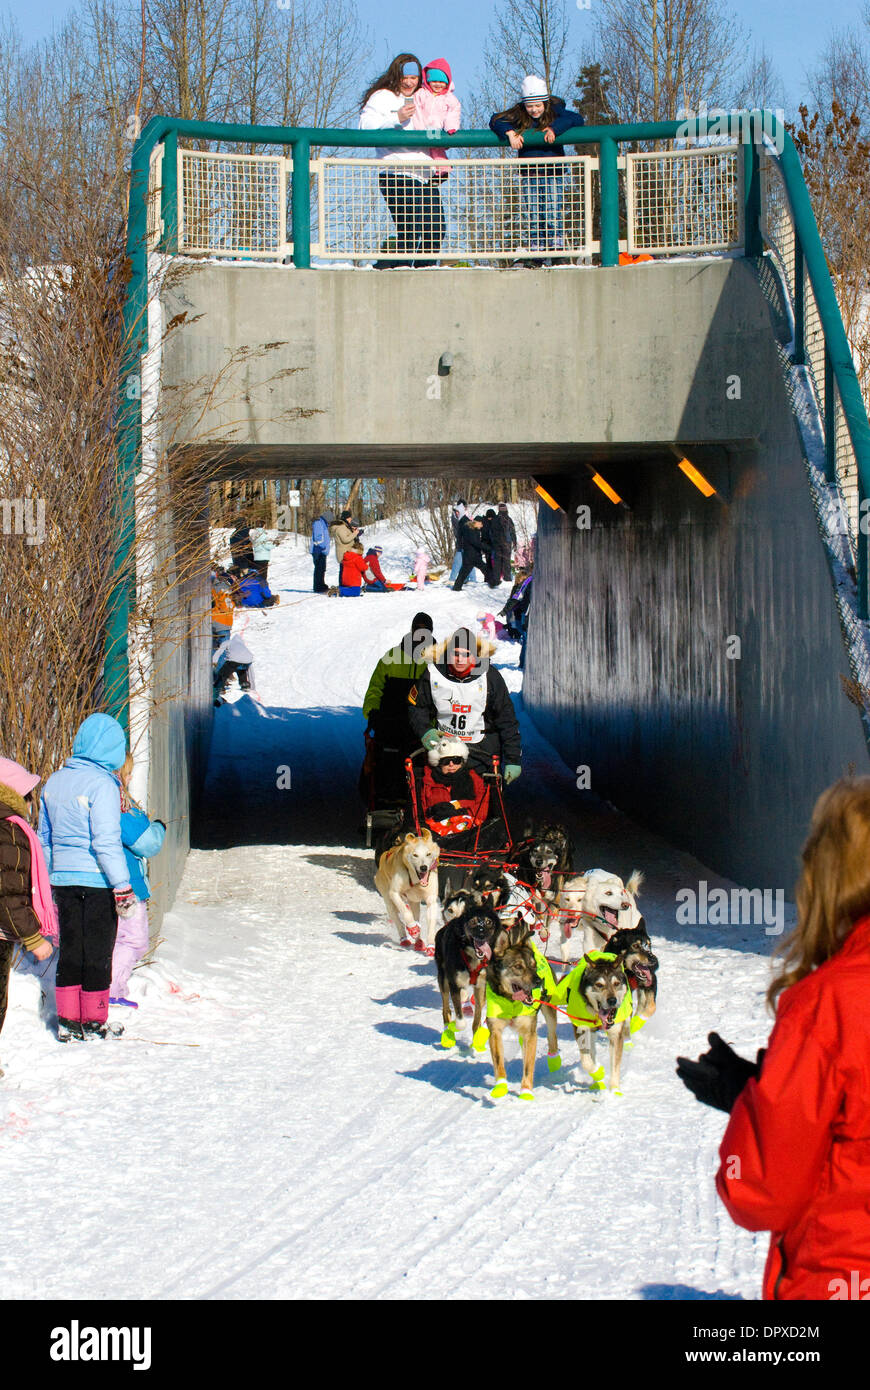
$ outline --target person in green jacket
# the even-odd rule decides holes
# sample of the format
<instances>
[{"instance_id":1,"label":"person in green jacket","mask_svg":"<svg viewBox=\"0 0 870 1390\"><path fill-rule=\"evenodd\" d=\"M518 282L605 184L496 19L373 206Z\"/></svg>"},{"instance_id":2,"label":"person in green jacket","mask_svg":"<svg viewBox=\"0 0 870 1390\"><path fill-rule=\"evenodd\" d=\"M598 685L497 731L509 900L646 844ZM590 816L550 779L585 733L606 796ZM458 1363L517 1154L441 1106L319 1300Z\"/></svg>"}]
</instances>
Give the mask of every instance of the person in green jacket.
<instances>
[{"instance_id":1,"label":"person in green jacket","mask_svg":"<svg viewBox=\"0 0 870 1390\"><path fill-rule=\"evenodd\" d=\"M400 750L404 759L418 744L408 722L409 696L426 669L426 663L418 658L422 650L429 647L434 640L433 623L429 614L421 612L415 615L409 632L380 659L371 677L363 702L363 713L378 745L388 744Z\"/></svg>"}]
</instances>

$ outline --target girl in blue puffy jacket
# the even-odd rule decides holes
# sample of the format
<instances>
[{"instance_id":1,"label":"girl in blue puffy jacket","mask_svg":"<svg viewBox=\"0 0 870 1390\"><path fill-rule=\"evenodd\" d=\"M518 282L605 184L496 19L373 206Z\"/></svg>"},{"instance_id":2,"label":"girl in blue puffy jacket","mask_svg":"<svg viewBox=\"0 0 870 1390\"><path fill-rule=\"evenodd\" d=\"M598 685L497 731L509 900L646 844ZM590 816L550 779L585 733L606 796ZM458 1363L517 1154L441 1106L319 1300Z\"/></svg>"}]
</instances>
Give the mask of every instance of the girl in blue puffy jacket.
<instances>
[{"instance_id":1,"label":"girl in blue puffy jacket","mask_svg":"<svg viewBox=\"0 0 870 1390\"><path fill-rule=\"evenodd\" d=\"M46 782L41 798L38 836L43 845L59 921L60 934L57 980L58 1037L63 1041L106 1036L112 958L118 919L132 913L137 905L122 844L120 788L112 773L123 765L126 753L125 731L114 718L100 712L84 720L76 735L72 755Z\"/></svg>"}]
</instances>

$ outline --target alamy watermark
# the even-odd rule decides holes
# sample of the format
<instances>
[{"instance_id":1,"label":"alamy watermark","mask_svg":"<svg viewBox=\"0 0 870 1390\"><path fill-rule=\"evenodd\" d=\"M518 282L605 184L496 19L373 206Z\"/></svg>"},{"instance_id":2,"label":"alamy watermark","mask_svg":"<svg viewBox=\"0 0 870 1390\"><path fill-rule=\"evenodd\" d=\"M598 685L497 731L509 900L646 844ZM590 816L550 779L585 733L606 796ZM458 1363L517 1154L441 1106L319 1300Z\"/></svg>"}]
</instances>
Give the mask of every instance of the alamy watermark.
<instances>
[{"instance_id":1,"label":"alamy watermark","mask_svg":"<svg viewBox=\"0 0 870 1390\"><path fill-rule=\"evenodd\" d=\"M45 538L45 502L43 498L24 497L26 498L0 498L0 534L5 536L16 535L25 535L27 545L41 544Z\"/></svg>"},{"instance_id":2,"label":"alamy watermark","mask_svg":"<svg viewBox=\"0 0 870 1390\"><path fill-rule=\"evenodd\" d=\"M696 890L691 888L680 889L676 894L677 907L676 922L682 925L716 925L721 926L764 925L766 936L781 935L784 929L784 889L715 888L710 891L706 880L700 880Z\"/></svg>"},{"instance_id":3,"label":"alamy watermark","mask_svg":"<svg viewBox=\"0 0 870 1390\"><path fill-rule=\"evenodd\" d=\"M52 1329L49 1354L53 1361L117 1361L132 1362L134 1370L148 1370L151 1366L151 1327L126 1327L82 1326L74 1318L69 1326L59 1326Z\"/></svg>"},{"instance_id":4,"label":"alamy watermark","mask_svg":"<svg viewBox=\"0 0 870 1390\"><path fill-rule=\"evenodd\" d=\"M708 139L726 139L731 143L770 143L780 156L783 152L784 147L785 113L780 107L773 112L756 110L750 113L745 109L733 109L729 111L719 107L707 108L707 104L701 101L697 112L687 108L681 108L675 115L680 124L677 131L677 139L685 140L688 144ZM695 126L695 121L706 121L706 129L698 131Z\"/></svg>"}]
</instances>

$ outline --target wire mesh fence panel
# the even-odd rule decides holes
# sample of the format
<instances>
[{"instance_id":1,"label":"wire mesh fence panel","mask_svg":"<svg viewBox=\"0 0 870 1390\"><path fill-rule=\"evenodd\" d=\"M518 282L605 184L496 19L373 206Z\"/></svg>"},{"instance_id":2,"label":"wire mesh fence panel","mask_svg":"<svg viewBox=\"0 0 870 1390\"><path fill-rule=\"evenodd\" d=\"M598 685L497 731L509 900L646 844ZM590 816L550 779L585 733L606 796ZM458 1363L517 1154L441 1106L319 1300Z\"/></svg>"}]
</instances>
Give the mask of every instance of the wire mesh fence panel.
<instances>
[{"instance_id":1,"label":"wire mesh fence panel","mask_svg":"<svg viewBox=\"0 0 870 1390\"><path fill-rule=\"evenodd\" d=\"M776 256L786 279L789 295L792 305L796 304L796 283L795 262L796 240L793 219L779 162L763 151L760 160L761 186L761 229L764 240Z\"/></svg>"},{"instance_id":2,"label":"wire mesh fence panel","mask_svg":"<svg viewBox=\"0 0 870 1390\"><path fill-rule=\"evenodd\" d=\"M179 249L186 252L254 258L278 258L287 253L286 189L286 160L280 156L219 154L181 149L179 153Z\"/></svg>"},{"instance_id":3,"label":"wire mesh fence panel","mask_svg":"<svg viewBox=\"0 0 870 1390\"><path fill-rule=\"evenodd\" d=\"M481 261L505 259L524 253L537 258L566 259L591 253L591 167L597 162L589 157L548 160L456 159L387 160L330 158L319 161L321 180L319 227L320 254L327 258L371 258L391 262L461 258Z\"/></svg>"},{"instance_id":4,"label":"wire mesh fence panel","mask_svg":"<svg viewBox=\"0 0 870 1390\"><path fill-rule=\"evenodd\" d=\"M628 228L627 235L629 252L656 254L737 250L743 243L742 212L742 164L735 146L698 150L672 151L626 155Z\"/></svg>"},{"instance_id":5,"label":"wire mesh fence panel","mask_svg":"<svg viewBox=\"0 0 870 1390\"><path fill-rule=\"evenodd\" d=\"M834 391L835 429L835 454L837 478L846 509L851 537L854 545L859 533L860 505L860 495L857 462L845 414L838 389L835 385Z\"/></svg>"},{"instance_id":6,"label":"wire mesh fence panel","mask_svg":"<svg viewBox=\"0 0 870 1390\"><path fill-rule=\"evenodd\" d=\"M155 249L163 234L162 199L164 144L161 142L156 144L150 156L148 190L146 212L146 245L149 252Z\"/></svg>"},{"instance_id":7,"label":"wire mesh fence panel","mask_svg":"<svg viewBox=\"0 0 870 1390\"><path fill-rule=\"evenodd\" d=\"M803 274L804 286L804 333L806 361L812 376L823 422L826 418L826 409L825 338L809 273L804 266Z\"/></svg>"}]
</instances>

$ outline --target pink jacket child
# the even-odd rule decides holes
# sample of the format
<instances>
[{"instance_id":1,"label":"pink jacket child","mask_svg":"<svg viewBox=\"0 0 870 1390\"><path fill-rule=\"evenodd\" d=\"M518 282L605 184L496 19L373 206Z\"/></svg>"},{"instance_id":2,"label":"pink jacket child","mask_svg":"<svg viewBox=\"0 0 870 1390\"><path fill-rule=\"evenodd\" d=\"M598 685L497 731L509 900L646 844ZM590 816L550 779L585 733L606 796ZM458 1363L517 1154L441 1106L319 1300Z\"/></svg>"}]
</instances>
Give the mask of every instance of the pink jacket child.
<instances>
[{"instance_id":1,"label":"pink jacket child","mask_svg":"<svg viewBox=\"0 0 870 1390\"><path fill-rule=\"evenodd\" d=\"M415 555L414 570L417 588L421 589L425 586L428 568L431 562L428 554L422 548L417 550Z\"/></svg>"},{"instance_id":2,"label":"pink jacket child","mask_svg":"<svg viewBox=\"0 0 870 1390\"><path fill-rule=\"evenodd\" d=\"M422 83L414 95L416 111L410 123L412 129L431 131L443 130L452 135L461 127L461 105L455 94L450 66L446 60L438 58L423 68ZM440 148L432 148L429 152L434 160L446 162L448 158L447 151ZM436 178L446 177L448 171L434 173Z\"/></svg>"}]
</instances>

